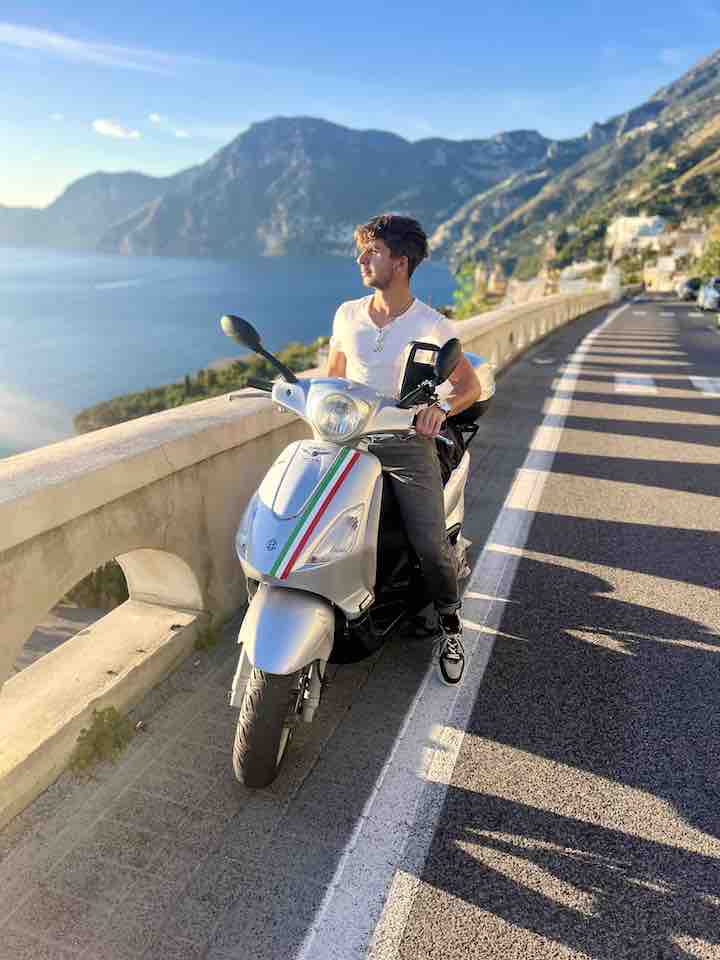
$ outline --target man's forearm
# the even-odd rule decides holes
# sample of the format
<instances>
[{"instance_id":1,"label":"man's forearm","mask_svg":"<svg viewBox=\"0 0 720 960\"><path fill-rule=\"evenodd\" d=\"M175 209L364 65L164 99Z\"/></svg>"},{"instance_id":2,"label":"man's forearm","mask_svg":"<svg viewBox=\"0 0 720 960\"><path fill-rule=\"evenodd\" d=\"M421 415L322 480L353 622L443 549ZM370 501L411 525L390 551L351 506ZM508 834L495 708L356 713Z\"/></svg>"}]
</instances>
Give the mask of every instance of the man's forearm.
<instances>
[{"instance_id":1,"label":"man's forearm","mask_svg":"<svg viewBox=\"0 0 720 960\"><path fill-rule=\"evenodd\" d=\"M462 389L458 386L454 387L453 392L445 398L447 403L451 404L451 409L447 416L450 417L458 414L469 407L480 398L482 391L480 384L471 384Z\"/></svg>"}]
</instances>

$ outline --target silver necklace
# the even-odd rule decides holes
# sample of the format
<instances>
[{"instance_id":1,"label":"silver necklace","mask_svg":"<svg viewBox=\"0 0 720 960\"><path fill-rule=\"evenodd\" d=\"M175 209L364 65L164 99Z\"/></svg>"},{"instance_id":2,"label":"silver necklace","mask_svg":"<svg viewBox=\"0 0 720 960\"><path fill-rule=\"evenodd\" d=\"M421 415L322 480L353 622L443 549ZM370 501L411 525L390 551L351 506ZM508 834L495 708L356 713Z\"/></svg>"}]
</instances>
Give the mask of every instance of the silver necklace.
<instances>
[{"instance_id":1,"label":"silver necklace","mask_svg":"<svg viewBox=\"0 0 720 960\"><path fill-rule=\"evenodd\" d=\"M386 332L392 323L398 318L408 311L414 302L415 297L412 297L408 303L404 306L402 310L388 319L388 323L384 326L377 329L376 334L376 339L374 347L374 352L380 352L383 350Z\"/></svg>"}]
</instances>

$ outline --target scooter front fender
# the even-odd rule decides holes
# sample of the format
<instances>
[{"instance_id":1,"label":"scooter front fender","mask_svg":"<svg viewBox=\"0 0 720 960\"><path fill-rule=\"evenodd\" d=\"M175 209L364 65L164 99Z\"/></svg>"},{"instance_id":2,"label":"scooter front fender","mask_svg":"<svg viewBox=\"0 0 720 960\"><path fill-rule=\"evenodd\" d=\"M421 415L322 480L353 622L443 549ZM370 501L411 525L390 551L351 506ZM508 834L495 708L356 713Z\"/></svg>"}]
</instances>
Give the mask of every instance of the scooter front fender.
<instances>
[{"instance_id":1,"label":"scooter front fender","mask_svg":"<svg viewBox=\"0 0 720 960\"><path fill-rule=\"evenodd\" d=\"M261 584L253 597L241 626L238 641L242 646L243 652L232 689L230 704L239 708L244 686L240 681L243 670L243 661L268 673L288 675L317 660L328 661L334 642L335 615L331 605L321 597L302 591Z\"/></svg>"}]
</instances>

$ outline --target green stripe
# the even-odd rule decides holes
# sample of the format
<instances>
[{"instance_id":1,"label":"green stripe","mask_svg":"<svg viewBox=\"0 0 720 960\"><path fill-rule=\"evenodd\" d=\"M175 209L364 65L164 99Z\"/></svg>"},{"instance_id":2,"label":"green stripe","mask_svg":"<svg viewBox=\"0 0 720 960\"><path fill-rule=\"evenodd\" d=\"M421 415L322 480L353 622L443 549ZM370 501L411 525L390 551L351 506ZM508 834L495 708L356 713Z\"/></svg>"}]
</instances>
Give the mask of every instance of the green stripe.
<instances>
[{"instance_id":1,"label":"green stripe","mask_svg":"<svg viewBox=\"0 0 720 960\"><path fill-rule=\"evenodd\" d=\"M290 550L291 546L329 484L338 472L343 461L351 452L349 448L344 448L338 455L319 484L306 507L270 571L270 575L275 576Z\"/></svg>"}]
</instances>

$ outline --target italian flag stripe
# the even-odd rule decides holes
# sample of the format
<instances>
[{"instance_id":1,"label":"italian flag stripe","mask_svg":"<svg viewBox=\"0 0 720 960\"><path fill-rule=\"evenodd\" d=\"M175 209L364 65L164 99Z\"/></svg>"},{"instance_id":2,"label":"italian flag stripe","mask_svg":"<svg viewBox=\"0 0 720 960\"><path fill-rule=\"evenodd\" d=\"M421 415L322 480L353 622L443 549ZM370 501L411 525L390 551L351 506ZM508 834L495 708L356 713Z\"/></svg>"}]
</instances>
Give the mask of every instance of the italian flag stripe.
<instances>
[{"instance_id":1,"label":"italian flag stripe","mask_svg":"<svg viewBox=\"0 0 720 960\"><path fill-rule=\"evenodd\" d=\"M341 450L316 488L303 512L282 549L270 572L270 576L277 576L278 572L282 566L296 539L313 513L324 494L351 453L350 449L346 448Z\"/></svg>"},{"instance_id":2,"label":"italian flag stripe","mask_svg":"<svg viewBox=\"0 0 720 960\"><path fill-rule=\"evenodd\" d=\"M315 514L292 555L290 560L282 574L281 579L287 578L313 531L340 487L358 459L361 454L355 453L348 464L347 463L326 497Z\"/></svg>"}]
</instances>

